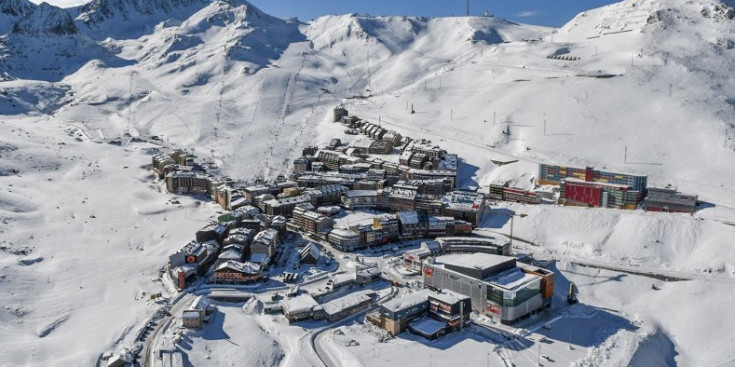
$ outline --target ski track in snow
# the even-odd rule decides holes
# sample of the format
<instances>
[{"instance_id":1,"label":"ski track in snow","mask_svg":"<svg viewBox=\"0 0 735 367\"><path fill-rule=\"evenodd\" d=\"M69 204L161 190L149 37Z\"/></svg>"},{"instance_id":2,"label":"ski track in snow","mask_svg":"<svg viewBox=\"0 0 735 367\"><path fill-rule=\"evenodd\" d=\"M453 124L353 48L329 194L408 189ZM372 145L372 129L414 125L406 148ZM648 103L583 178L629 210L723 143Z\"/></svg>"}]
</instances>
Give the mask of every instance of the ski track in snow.
<instances>
[{"instance_id":1,"label":"ski track in snow","mask_svg":"<svg viewBox=\"0 0 735 367\"><path fill-rule=\"evenodd\" d=\"M27 19L8 11L0 12L1 53L0 136L0 285L1 359L4 365L92 364L103 350L120 347L158 306L145 296L165 289L156 279L169 253L193 238L193 229L211 220L219 209L213 203L195 204L196 198L178 197L180 208L146 169L156 144L136 143L113 146L105 142L125 134L162 137L161 146L181 147L222 162L222 170L236 180L284 175L306 145L323 145L332 138L353 141L342 125L330 123L331 108L342 103L354 114L416 138L427 138L462 158L463 186L505 182L530 189L540 162L646 174L652 186L672 185L709 203L694 216L508 204L508 209L529 215L515 221L514 233L541 245L533 250L560 261L559 286L576 281L582 303L600 310L618 310L622 319L641 324L640 329L616 332L580 355L570 352L562 356L579 365L616 365L630 361L674 362L680 365L720 365L733 362L735 336L727 327L735 321L721 307L732 303L735 256L730 244L735 231L735 170L729 169L735 159L735 99L734 24L725 5L715 0L688 1L632 0L584 12L558 30L512 23L493 17L411 18L400 17L326 16L303 25L270 17L244 2L152 1L144 5L152 11L126 23L115 6L101 19L95 9L62 10L48 6L35 8L23 0L0 3L28 15ZM274 344L262 344L252 363L316 364L303 335L273 324ZM662 283L647 277L576 266L575 262L688 275L692 281ZM518 340L492 354L506 365L535 365L537 356ZM479 355L472 342L462 341L437 354L436 364L450 354ZM370 357L371 345L351 358L367 367L387 362ZM490 222L490 229L507 234L509 223ZM398 353L383 356L394 363L409 365ZM363 331L347 326L349 337L362 338ZM579 57L576 61L553 60L550 55ZM247 325L272 322L242 317ZM517 160L497 167L491 160ZM406 342L398 337L387 349ZM20 32L11 32L12 25L21 22ZM662 357L650 351L663 348Z\"/></svg>"}]
</instances>

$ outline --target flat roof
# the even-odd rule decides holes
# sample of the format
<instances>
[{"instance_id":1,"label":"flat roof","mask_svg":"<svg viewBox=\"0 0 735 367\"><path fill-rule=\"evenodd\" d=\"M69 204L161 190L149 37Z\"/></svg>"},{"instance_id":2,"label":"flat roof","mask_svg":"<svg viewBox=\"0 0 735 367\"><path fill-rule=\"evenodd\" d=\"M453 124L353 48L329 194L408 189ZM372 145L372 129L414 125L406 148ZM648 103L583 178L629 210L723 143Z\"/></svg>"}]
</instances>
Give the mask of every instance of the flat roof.
<instances>
[{"instance_id":1,"label":"flat roof","mask_svg":"<svg viewBox=\"0 0 735 367\"><path fill-rule=\"evenodd\" d=\"M567 182L581 184L579 183L589 184L595 186L603 186L612 188L623 189L631 189L631 191L634 191L630 185L618 184L604 182L598 181L587 181L580 179L572 177L562 178L562 181Z\"/></svg>"},{"instance_id":2,"label":"flat roof","mask_svg":"<svg viewBox=\"0 0 735 367\"><path fill-rule=\"evenodd\" d=\"M354 197L364 197L366 196L373 197L377 196L377 191L375 190L350 190L344 193L347 197L351 198Z\"/></svg>"},{"instance_id":3,"label":"flat roof","mask_svg":"<svg viewBox=\"0 0 735 367\"><path fill-rule=\"evenodd\" d=\"M410 250L403 253L403 258L412 257L414 256L419 257L426 257L432 254L431 249L422 247L422 248Z\"/></svg>"},{"instance_id":4,"label":"flat roof","mask_svg":"<svg viewBox=\"0 0 735 367\"><path fill-rule=\"evenodd\" d=\"M509 261L515 261L515 257L483 253L475 253L471 254L450 254L436 257L436 263L441 264L450 265L458 267L482 270L494 267Z\"/></svg>"},{"instance_id":5,"label":"flat roof","mask_svg":"<svg viewBox=\"0 0 735 367\"><path fill-rule=\"evenodd\" d=\"M338 228L334 228L330 233L330 235L334 235L342 237L356 237L359 235L358 234L352 231L346 229Z\"/></svg>"},{"instance_id":6,"label":"flat roof","mask_svg":"<svg viewBox=\"0 0 735 367\"><path fill-rule=\"evenodd\" d=\"M415 211L401 211L397 213L397 214L403 224L417 224L419 221L419 217L417 212Z\"/></svg>"},{"instance_id":7,"label":"flat roof","mask_svg":"<svg viewBox=\"0 0 735 367\"><path fill-rule=\"evenodd\" d=\"M466 236L468 237L451 236L453 237L438 237L434 240L440 244L472 244L489 245L502 246L509 241L502 241L498 238L490 237Z\"/></svg>"},{"instance_id":8,"label":"flat roof","mask_svg":"<svg viewBox=\"0 0 735 367\"><path fill-rule=\"evenodd\" d=\"M356 272L356 274L361 275L369 275L380 274L382 273L380 269L376 267L371 267L373 268L369 268L361 270Z\"/></svg>"},{"instance_id":9,"label":"flat roof","mask_svg":"<svg viewBox=\"0 0 735 367\"><path fill-rule=\"evenodd\" d=\"M448 304L453 304L461 301L465 299L469 299L471 297L454 292L450 290L442 290L442 293L436 293L429 296L431 297Z\"/></svg>"},{"instance_id":10,"label":"flat roof","mask_svg":"<svg viewBox=\"0 0 735 367\"><path fill-rule=\"evenodd\" d=\"M505 289L512 290L520 288L537 278L541 278L538 275L526 273L519 268L513 268L491 276L484 280L487 282Z\"/></svg>"},{"instance_id":11,"label":"flat roof","mask_svg":"<svg viewBox=\"0 0 735 367\"><path fill-rule=\"evenodd\" d=\"M446 328L447 324L443 322L436 320L430 317L423 317L409 324L412 329L424 335L433 335Z\"/></svg>"}]
</instances>

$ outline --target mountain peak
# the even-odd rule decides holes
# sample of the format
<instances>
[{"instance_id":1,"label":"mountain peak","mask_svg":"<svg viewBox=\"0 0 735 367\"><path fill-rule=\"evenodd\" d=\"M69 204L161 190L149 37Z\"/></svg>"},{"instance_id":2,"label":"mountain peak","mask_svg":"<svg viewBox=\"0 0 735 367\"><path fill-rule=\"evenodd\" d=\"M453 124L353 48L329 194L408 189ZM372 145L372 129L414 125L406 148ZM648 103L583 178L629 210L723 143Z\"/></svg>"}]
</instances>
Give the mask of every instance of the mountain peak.
<instances>
[{"instance_id":1,"label":"mountain peak","mask_svg":"<svg viewBox=\"0 0 735 367\"><path fill-rule=\"evenodd\" d=\"M0 0L0 12L12 16L23 16L31 12L35 6L34 4L27 0Z\"/></svg>"},{"instance_id":2,"label":"mountain peak","mask_svg":"<svg viewBox=\"0 0 735 367\"><path fill-rule=\"evenodd\" d=\"M76 19L91 30L100 32L99 39L109 36L115 38L136 38L148 31L152 24L169 19L183 21L212 0L94 0L77 8L78 15Z\"/></svg>"},{"instance_id":3,"label":"mountain peak","mask_svg":"<svg viewBox=\"0 0 735 367\"><path fill-rule=\"evenodd\" d=\"M33 37L74 35L80 33L75 25L70 15L64 10L55 6L46 3L42 3L24 16L14 26L12 32L16 34L20 34Z\"/></svg>"}]
</instances>

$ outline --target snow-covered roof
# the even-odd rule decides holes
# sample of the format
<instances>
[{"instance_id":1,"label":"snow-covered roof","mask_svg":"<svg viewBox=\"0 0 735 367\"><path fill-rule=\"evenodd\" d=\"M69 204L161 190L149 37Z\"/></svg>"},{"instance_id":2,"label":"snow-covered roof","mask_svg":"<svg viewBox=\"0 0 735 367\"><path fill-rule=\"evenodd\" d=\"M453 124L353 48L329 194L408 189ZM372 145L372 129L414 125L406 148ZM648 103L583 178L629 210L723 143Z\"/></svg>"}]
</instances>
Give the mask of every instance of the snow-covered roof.
<instances>
[{"instance_id":1,"label":"snow-covered roof","mask_svg":"<svg viewBox=\"0 0 735 367\"><path fill-rule=\"evenodd\" d=\"M306 211L300 214L300 215L308 219L313 220L315 221L325 217L325 215L314 211Z\"/></svg>"},{"instance_id":2,"label":"snow-covered roof","mask_svg":"<svg viewBox=\"0 0 735 367\"><path fill-rule=\"evenodd\" d=\"M181 178L183 177L195 179L211 179L211 177L201 173L192 171L174 171L168 174L168 176L172 178Z\"/></svg>"},{"instance_id":3,"label":"snow-covered roof","mask_svg":"<svg viewBox=\"0 0 735 367\"><path fill-rule=\"evenodd\" d=\"M249 237L253 237L255 230L248 228L244 228L240 227L242 228L236 228L231 230L230 233L231 236L236 235L241 235Z\"/></svg>"},{"instance_id":4,"label":"snow-covered roof","mask_svg":"<svg viewBox=\"0 0 735 367\"><path fill-rule=\"evenodd\" d=\"M187 276L197 271L196 265L192 264L184 264L182 265L174 268L173 272L174 274L183 273Z\"/></svg>"},{"instance_id":5,"label":"snow-covered roof","mask_svg":"<svg viewBox=\"0 0 735 367\"><path fill-rule=\"evenodd\" d=\"M269 243L274 240L277 236L278 235L278 231L272 228L268 228L268 229L262 231L258 233L255 237L254 241L258 242Z\"/></svg>"},{"instance_id":6,"label":"snow-covered roof","mask_svg":"<svg viewBox=\"0 0 735 367\"><path fill-rule=\"evenodd\" d=\"M381 274L381 270L379 268L375 267L371 267L369 268L357 271L356 274L363 276L369 276L379 274L377 275Z\"/></svg>"},{"instance_id":7,"label":"snow-covered roof","mask_svg":"<svg viewBox=\"0 0 735 367\"><path fill-rule=\"evenodd\" d=\"M457 267L477 269L480 270L491 268L510 261L515 261L514 257L491 254L483 253L475 253L471 254L450 254L436 257L436 263L439 264L452 265Z\"/></svg>"},{"instance_id":8,"label":"snow-covered roof","mask_svg":"<svg viewBox=\"0 0 735 367\"><path fill-rule=\"evenodd\" d=\"M318 305L318 304L311 295L303 294L298 296L288 299L281 301L281 305L284 310L289 313L297 313L310 311L313 307Z\"/></svg>"},{"instance_id":9,"label":"snow-covered roof","mask_svg":"<svg viewBox=\"0 0 735 367\"><path fill-rule=\"evenodd\" d=\"M440 246L438 242L436 241L425 241L421 243L421 248L424 248L433 251L438 251L440 250Z\"/></svg>"},{"instance_id":10,"label":"snow-covered roof","mask_svg":"<svg viewBox=\"0 0 735 367\"><path fill-rule=\"evenodd\" d=\"M523 272L520 268L513 268L492 276L484 280L494 285L510 290L514 290L522 287L532 281L540 277L537 275Z\"/></svg>"},{"instance_id":11,"label":"snow-covered roof","mask_svg":"<svg viewBox=\"0 0 735 367\"><path fill-rule=\"evenodd\" d=\"M245 247L243 244L237 243L233 243L229 244L224 247L224 251L233 250L237 251L242 254L243 250L244 252Z\"/></svg>"},{"instance_id":12,"label":"snow-covered roof","mask_svg":"<svg viewBox=\"0 0 735 367\"><path fill-rule=\"evenodd\" d=\"M248 243L252 237L252 234L247 235L243 233L236 232L231 234L226 238L225 239L224 243L225 242L229 244L241 244Z\"/></svg>"},{"instance_id":13,"label":"snow-covered roof","mask_svg":"<svg viewBox=\"0 0 735 367\"><path fill-rule=\"evenodd\" d=\"M228 248L228 249L219 254L219 259L224 259L237 260L241 258L243 253L239 250L235 248Z\"/></svg>"},{"instance_id":14,"label":"snow-covered roof","mask_svg":"<svg viewBox=\"0 0 735 367\"><path fill-rule=\"evenodd\" d=\"M428 296L434 293L428 289L424 289L409 294L401 297L395 298L383 304L382 307L392 312L398 312L405 309L412 307L428 300Z\"/></svg>"},{"instance_id":15,"label":"snow-covered roof","mask_svg":"<svg viewBox=\"0 0 735 367\"><path fill-rule=\"evenodd\" d=\"M442 302L449 304L453 304L461 301L470 297L448 290L442 290L442 293L435 293L430 296Z\"/></svg>"},{"instance_id":16,"label":"snow-covered roof","mask_svg":"<svg viewBox=\"0 0 735 367\"><path fill-rule=\"evenodd\" d=\"M345 195L349 198L362 197L376 197L377 195L377 191L375 190L350 190L346 192L345 191Z\"/></svg>"},{"instance_id":17,"label":"snow-covered roof","mask_svg":"<svg viewBox=\"0 0 735 367\"><path fill-rule=\"evenodd\" d=\"M345 229L340 228L336 228L329 232L330 237L331 236L336 236L344 238L350 238L359 236L355 232Z\"/></svg>"},{"instance_id":18,"label":"snow-covered roof","mask_svg":"<svg viewBox=\"0 0 735 367\"><path fill-rule=\"evenodd\" d=\"M221 246L220 245L219 241L215 240L210 240L203 243L201 244L208 249L208 253L212 254L217 251L218 251Z\"/></svg>"},{"instance_id":19,"label":"snow-covered roof","mask_svg":"<svg viewBox=\"0 0 735 367\"><path fill-rule=\"evenodd\" d=\"M242 273L249 274L256 274L260 273L260 265L254 263L248 262L243 263L239 261L229 260L217 266L216 271L227 269Z\"/></svg>"},{"instance_id":20,"label":"snow-covered roof","mask_svg":"<svg viewBox=\"0 0 735 367\"><path fill-rule=\"evenodd\" d=\"M391 187L388 191L384 189L384 192L389 192L390 196L393 197L401 197L409 199L411 199L415 198L417 194L417 190L407 189L403 189L395 187Z\"/></svg>"},{"instance_id":21,"label":"snow-covered roof","mask_svg":"<svg viewBox=\"0 0 735 367\"><path fill-rule=\"evenodd\" d=\"M419 220L417 211L401 211L397 213L398 218L401 222L403 224L418 224Z\"/></svg>"},{"instance_id":22,"label":"snow-covered roof","mask_svg":"<svg viewBox=\"0 0 735 367\"><path fill-rule=\"evenodd\" d=\"M433 335L447 327L446 323L434 319L430 317L424 317L414 321L410 323L411 328L424 335Z\"/></svg>"},{"instance_id":23,"label":"snow-covered roof","mask_svg":"<svg viewBox=\"0 0 735 367\"><path fill-rule=\"evenodd\" d=\"M431 223L444 222L453 222L455 219L453 217L441 216L430 216L427 220Z\"/></svg>"},{"instance_id":24,"label":"snow-covered roof","mask_svg":"<svg viewBox=\"0 0 735 367\"><path fill-rule=\"evenodd\" d=\"M427 248L420 248L418 249L410 250L403 253L403 258L406 259L418 259L430 256L432 251Z\"/></svg>"},{"instance_id":25,"label":"snow-covered roof","mask_svg":"<svg viewBox=\"0 0 735 367\"><path fill-rule=\"evenodd\" d=\"M371 146L372 142L372 140L368 139L359 139L352 144L353 147L358 148L367 149Z\"/></svg>"},{"instance_id":26,"label":"snow-covered roof","mask_svg":"<svg viewBox=\"0 0 735 367\"><path fill-rule=\"evenodd\" d=\"M475 211L479 210L480 206L484 200L484 197L482 195L475 192L466 192L456 191L446 195L442 198L442 202L448 207L455 210L470 211Z\"/></svg>"},{"instance_id":27,"label":"snow-covered roof","mask_svg":"<svg viewBox=\"0 0 735 367\"><path fill-rule=\"evenodd\" d=\"M284 224L287 222L287 218L281 215L274 216L271 223L274 224Z\"/></svg>"},{"instance_id":28,"label":"snow-covered roof","mask_svg":"<svg viewBox=\"0 0 735 367\"><path fill-rule=\"evenodd\" d=\"M305 248L301 250L300 255L301 259L303 259L308 255L312 256L313 258L318 260L320 257L321 251L321 247L318 245L314 243L310 242Z\"/></svg>"},{"instance_id":29,"label":"snow-covered roof","mask_svg":"<svg viewBox=\"0 0 735 367\"><path fill-rule=\"evenodd\" d=\"M446 170L456 170L457 168L458 162L458 158L457 154L447 154L442 161L440 161L439 165L439 169Z\"/></svg>"},{"instance_id":30,"label":"snow-covered roof","mask_svg":"<svg viewBox=\"0 0 735 367\"><path fill-rule=\"evenodd\" d=\"M602 187L606 187L623 190L624 189L631 189L630 185L617 184L604 182L594 181L586 181L581 179L570 177L562 179L563 182L574 183L578 184L583 183Z\"/></svg>"},{"instance_id":31,"label":"snow-covered roof","mask_svg":"<svg viewBox=\"0 0 735 367\"><path fill-rule=\"evenodd\" d=\"M374 291L367 290L349 294L345 296L335 299L322 305L324 310L327 315L333 315L338 313L348 308L353 307L361 303L366 302L372 299L371 295L375 293Z\"/></svg>"},{"instance_id":32,"label":"snow-covered roof","mask_svg":"<svg viewBox=\"0 0 735 367\"><path fill-rule=\"evenodd\" d=\"M257 207L250 205L246 205L236 209L234 212L241 213L250 217L259 213L260 213L260 211Z\"/></svg>"},{"instance_id":33,"label":"snow-covered roof","mask_svg":"<svg viewBox=\"0 0 735 367\"><path fill-rule=\"evenodd\" d=\"M472 245L491 246L489 245L497 246L501 246L508 242L504 239L488 236L483 233L484 237L471 236L471 237L452 236L442 237L437 237L435 241L440 245L454 244L463 245L463 244Z\"/></svg>"},{"instance_id":34,"label":"snow-covered roof","mask_svg":"<svg viewBox=\"0 0 735 367\"><path fill-rule=\"evenodd\" d=\"M249 200L243 197L238 197L237 199L231 200L231 206L234 207L240 207L246 205L250 202Z\"/></svg>"},{"instance_id":35,"label":"snow-covered roof","mask_svg":"<svg viewBox=\"0 0 735 367\"><path fill-rule=\"evenodd\" d=\"M349 283L353 282L355 279L355 274L351 273L343 273L341 274L337 274L331 277L330 279L332 280L333 284L337 284L337 285Z\"/></svg>"},{"instance_id":36,"label":"snow-covered roof","mask_svg":"<svg viewBox=\"0 0 735 367\"><path fill-rule=\"evenodd\" d=\"M315 210L320 213L323 214L328 214L339 213L342 209L338 206L321 206Z\"/></svg>"},{"instance_id":37,"label":"snow-covered roof","mask_svg":"<svg viewBox=\"0 0 735 367\"><path fill-rule=\"evenodd\" d=\"M209 306L210 305L209 300L207 297L203 296L199 296L193 300L188 310L198 310L202 311L206 310Z\"/></svg>"},{"instance_id":38,"label":"snow-covered roof","mask_svg":"<svg viewBox=\"0 0 735 367\"><path fill-rule=\"evenodd\" d=\"M272 199L262 201L267 205L273 207L279 207L283 205L289 205L295 203L300 203L309 202L310 200L309 195L300 195L298 196L290 197L279 199Z\"/></svg>"},{"instance_id":39,"label":"snow-covered roof","mask_svg":"<svg viewBox=\"0 0 735 367\"><path fill-rule=\"evenodd\" d=\"M197 320L199 320L201 316L199 312L197 311L196 311L187 310L182 312L182 319Z\"/></svg>"}]
</instances>

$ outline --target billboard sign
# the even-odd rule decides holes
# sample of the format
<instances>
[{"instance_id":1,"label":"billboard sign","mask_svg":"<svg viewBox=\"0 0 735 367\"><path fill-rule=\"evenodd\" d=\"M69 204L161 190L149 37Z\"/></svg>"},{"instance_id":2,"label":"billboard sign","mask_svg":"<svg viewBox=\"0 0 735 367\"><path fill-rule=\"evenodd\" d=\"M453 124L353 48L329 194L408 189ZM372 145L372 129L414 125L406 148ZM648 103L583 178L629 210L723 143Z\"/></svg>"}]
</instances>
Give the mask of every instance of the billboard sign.
<instances>
[{"instance_id":1,"label":"billboard sign","mask_svg":"<svg viewBox=\"0 0 735 367\"><path fill-rule=\"evenodd\" d=\"M501 306L497 304L490 302L488 302L487 311L499 315L501 312Z\"/></svg>"}]
</instances>

